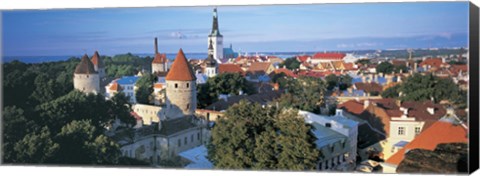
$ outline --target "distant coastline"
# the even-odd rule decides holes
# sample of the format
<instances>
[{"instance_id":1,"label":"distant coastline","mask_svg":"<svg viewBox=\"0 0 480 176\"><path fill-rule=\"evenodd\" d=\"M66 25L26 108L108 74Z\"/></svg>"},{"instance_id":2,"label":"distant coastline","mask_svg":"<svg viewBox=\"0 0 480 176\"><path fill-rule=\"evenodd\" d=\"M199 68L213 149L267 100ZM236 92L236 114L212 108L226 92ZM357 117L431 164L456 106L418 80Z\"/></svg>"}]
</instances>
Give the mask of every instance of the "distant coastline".
<instances>
[{"instance_id":1,"label":"distant coastline","mask_svg":"<svg viewBox=\"0 0 480 176\"><path fill-rule=\"evenodd\" d=\"M34 63L55 62L68 60L69 58L74 57L80 58L83 55L66 55L64 56L2 56L2 63L7 63L16 60L27 63ZM363 50L329 51L325 52L334 52L351 53L357 55L364 55L377 53L379 57L390 57L405 58L407 55L406 49L398 49L382 50L379 54L377 50ZM251 56L259 55L266 56L275 56L284 59L300 55L312 55L318 52L324 52L322 51L309 51L307 52L249 52L248 55ZM422 51L415 54L413 54L417 57L442 55L447 50L449 54L452 50L460 53L461 48L457 47L454 48L427 49L413 49L416 51ZM187 59L204 59L207 57L207 53L186 53ZM131 53L135 55L142 57L153 57L153 54L141 53ZM176 53L167 53L167 58L171 60L175 59ZM115 55L106 55L112 57ZM245 52L240 54L245 55Z\"/></svg>"}]
</instances>

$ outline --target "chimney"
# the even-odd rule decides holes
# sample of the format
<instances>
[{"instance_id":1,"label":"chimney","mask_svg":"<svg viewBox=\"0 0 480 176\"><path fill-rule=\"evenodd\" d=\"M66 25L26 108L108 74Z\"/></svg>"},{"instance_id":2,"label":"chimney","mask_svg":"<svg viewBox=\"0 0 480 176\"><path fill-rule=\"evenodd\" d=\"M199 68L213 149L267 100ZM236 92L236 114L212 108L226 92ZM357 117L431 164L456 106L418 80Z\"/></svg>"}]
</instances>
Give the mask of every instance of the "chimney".
<instances>
[{"instance_id":1,"label":"chimney","mask_svg":"<svg viewBox=\"0 0 480 176\"><path fill-rule=\"evenodd\" d=\"M367 109L368 105L369 107L370 101L368 99L364 101L364 109Z\"/></svg>"},{"instance_id":2,"label":"chimney","mask_svg":"<svg viewBox=\"0 0 480 176\"><path fill-rule=\"evenodd\" d=\"M341 109L336 109L336 116L343 116L343 110Z\"/></svg>"},{"instance_id":3,"label":"chimney","mask_svg":"<svg viewBox=\"0 0 480 176\"><path fill-rule=\"evenodd\" d=\"M402 108L401 105L401 101L399 100L395 100L395 104L400 107Z\"/></svg>"},{"instance_id":4,"label":"chimney","mask_svg":"<svg viewBox=\"0 0 480 176\"><path fill-rule=\"evenodd\" d=\"M432 107L427 107L427 110L430 115L433 115L435 113L435 109Z\"/></svg>"},{"instance_id":5,"label":"chimney","mask_svg":"<svg viewBox=\"0 0 480 176\"><path fill-rule=\"evenodd\" d=\"M448 107L447 110L447 114L452 115L454 115L455 114L454 109L453 107Z\"/></svg>"},{"instance_id":6,"label":"chimney","mask_svg":"<svg viewBox=\"0 0 480 176\"><path fill-rule=\"evenodd\" d=\"M155 54L158 54L158 45L157 38L156 36L154 40Z\"/></svg>"}]
</instances>

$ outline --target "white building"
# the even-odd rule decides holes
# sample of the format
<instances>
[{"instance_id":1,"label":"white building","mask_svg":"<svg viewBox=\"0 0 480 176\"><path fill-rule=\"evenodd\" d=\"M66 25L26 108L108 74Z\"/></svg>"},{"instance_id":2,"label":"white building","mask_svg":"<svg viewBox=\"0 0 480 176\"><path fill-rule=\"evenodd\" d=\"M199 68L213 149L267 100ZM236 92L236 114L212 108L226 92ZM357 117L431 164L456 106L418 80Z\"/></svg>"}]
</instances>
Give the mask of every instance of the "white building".
<instances>
[{"instance_id":1,"label":"white building","mask_svg":"<svg viewBox=\"0 0 480 176\"><path fill-rule=\"evenodd\" d=\"M112 97L115 93L120 92L124 93L125 96L129 97L129 102L132 104L136 104L135 89L135 87L136 81L141 77L137 76L125 76L123 77L115 80L110 83L110 84L106 86L106 95L104 95L108 98ZM116 87L119 86L118 89L115 90L115 86Z\"/></svg>"},{"instance_id":2,"label":"white building","mask_svg":"<svg viewBox=\"0 0 480 176\"><path fill-rule=\"evenodd\" d=\"M299 114L305 117L305 121L311 124L315 128L314 133L317 138L316 145L322 151L323 157L320 159L318 167L321 170L339 170L344 171L353 169L355 166L357 150L358 122L351 120L344 116L342 110L338 109L334 116L324 116L305 111L299 111Z\"/></svg>"}]
</instances>

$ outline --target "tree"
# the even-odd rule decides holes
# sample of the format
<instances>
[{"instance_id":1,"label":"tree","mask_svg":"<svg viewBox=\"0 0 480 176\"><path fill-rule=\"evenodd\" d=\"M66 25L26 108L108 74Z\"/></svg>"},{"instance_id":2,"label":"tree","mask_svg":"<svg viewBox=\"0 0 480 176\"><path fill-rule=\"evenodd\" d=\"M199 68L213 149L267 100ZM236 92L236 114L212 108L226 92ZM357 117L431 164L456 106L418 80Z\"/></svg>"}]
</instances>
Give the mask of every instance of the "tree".
<instances>
[{"instance_id":1,"label":"tree","mask_svg":"<svg viewBox=\"0 0 480 176\"><path fill-rule=\"evenodd\" d=\"M58 133L65 124L74 120L91 120L92 125L96 127L101 128L108 126L117 118L128 124L132 124L132 120L128 120L130 116L128 105L125 105L125 97L122 101L121 95L117 95L111 100L107 100L100 94L89 94L87 95L79 91L75 90L66 95L49 102L44 103L38 107L37 112L40 117L36 119L36 123L42 126L48 126L52 133Z\"/></svg>"},{"instance_id":2,"label":"tree","mask_svg":"<svg viewBox=\"0 0 480 176\"><path fill-rule=\"evenodd\" d=\"M15 106L6 106L3 111L3 122L2 120L3 128L3 136L2 134L3 140L2 144L3 158L3 162L9 163L14 161L17 157L16 156L16 152L14 152L14 147L15 143L24 138L24 136L30 132L35 131L37 128L34 123L26 118L24 114L24 110Z\"/></svg>"},{"instance_id":3,"label":"tree","mask_svg":"<svg viewBox=\"0 0 480 176\"><path fill-rule=\"evenodd\" d=\"M277 101L282 107L290 107L307 111L318 113L320 113L321 107L325 105L325 97L324 97L326 89L326 85L324 81L319 78L309 77L301 77L297 79L292 79L288 81L286 88L286 93L281 96Z\"/></svg>"},{"instance_id":4,"label":"tree","mask_svg":"<svg viewBox=\"0 0 480 176\"><path fill-rule=\"evenodd\" d=\"M219 118L216 125L212 130L212 136L210 144L208 157L213 163L216 168L227 169L277 169L300 170L310 170L314 168L319 155L314 143L315 138L311 132L310 126L306 125L302 117L298 117L298 111L290 109L271 107L263 107L256 103L253 104L243 100L228 109L223 117Z\"/></svg>"},{"instance_id":5,"label":"tree","mask_svg":"<svg viewBox=\"0 0 480 176\"><path fill-rule=\"evenodd\" d=\"M305 124L303 118L298 116L298 111L291 110L293 111L284 111L280 113L275 125L279 131L276 144L279 144L277 149L278 153L278 163L277 165L278 169L287 170L311 170L315 169L316 163L318 160L319 155L319 151L315 147L315 143L314 143L316 139L311 132L311 127Z\"/></svg>"},{"instance_id":6,"label":"tree","mask_svg":"<svg viewBox=\"0 0 480 176\"><path fill-rule=\"evenodd\" d=\"M198 85L197 90L198 107L203 108L213 103L218 100L218 96L221 94L238 95L242 92L249 95L257 93L254 86L249 82L241 75L237 73L224 73L218 75L214 77L208 78L207 82L202 85Z\"/></svg>"},{"instance_id":7,"label":"tree","mask_svg":"<svg viewBox=\"0 0 480 176\"><path fill-rule=\"evenodd\" d=\"M16 157L13 161L17 163L45 163L51 161L55 158L54 154L55 155L60 145L52 141L52 137L50 132L47 127L43 127L40 132L35 132L27 134L24 138L16 143L15 144L14 152L16 153Z\"/></svg>"},{"instance_id":8,"label":"tree","mask_svg":"<svg viewBox=\"0 0 480 176\"><path fill-rule=\"evenodd\" d=\"M343 75L342 74L339 78L339 84L338 82L339 89L343 91L344 90L345 90L351 86L352 84L352 82L353 78L347 74Z\"/></svg>"},{"instance_id":9,"label":"tree","mask_svg":"<svg viewBox=\"0 0 480 176\"><path fill-rule=\"evenodd\" d=\"M347 75L343 75L337 76L334 74L330 74L325 77L325 80L327 84L327 88L328 90L332 90L336 87L340 88L338 89L344 91L345 90L352 85L352 77L346 74Z\"/></svg>"},{"instance_id":10,"label":"tree","mask_svg":"<svg viewBox=\"0 0 480 176\"><path fill-rule=\"evenodd\" d=\"M81 120L79 121L75 120L61 128L60 132L55 138L59 145L60 146L55 157L55 163L84 164L114 164L118 162L118 158L120 155L119 146L110 139L102 134L102 130L92 125L91 120Z\"/></svg>"},{"instance_id":11,"label":"tree","mask_svg":"<svg viewBox=\"0 0 480 176\"><path fill-rule=\"evenodd\" d=\"M436 104L442 100L449 100L459 107L465 107L466 100L466 96L465 91L460 90L460 88L455 84L451 78L440 78L431 74L426 75L422 75L417 73L409 77L402 83L393 87L388 88L382 93L382 97L389 98L397 98L403 101L423 101L433 99ZM399 98L400 92L401 96Z\"/></svg>"},{"instance_id":12,"label":"tree","mask_svg":"<svg viewBox=\"0 0 480 176\"><path fill-rule=\"evenodd\" d=\"M136 85L135 95L137 102L137 103L144 104L151 104L151 100L153 100L152 96L153 90L153 84L156 80L157 79L155 75L151 74L148 74L143 76L136 82L135 87Z\"/></svg>"},{"instance_id":13,"label":"tree","mask_svg":"<svg viewBox=\"0 0 480 176\"><path fill-rule=\"evenodd\" d=\"M394 67L393 64L392 64L388 62L383 62L379 64L376 67L376 71L380 73L389 74L393 72L394 71Z\"/></svg>"},{"instance_id":14,"label":"tree","mask_svg":"<svg viewBox=\"0 0 480 176\"><path fill-rule=\"evenodd\" d=\"M325 77L325 81L327 82L327 89L329 90L333 90L333 88L334 88L338 85L339 81L339 78L334 74L330 74Z\"/></svg>"},{"instance_id":15,"label":"tree","mask_svg":"<svg viewBox=\"0 0 480 176\"><path fill-rule=\"evenodd\" d=\"M408 72L408 67L404 65L397 65L399 66L394 66L394 72L397 73L404 73Z\"/></svg>"},{"instance_id":16,"label":"tree","mask_svg":"<svg viewBox=\"0 0 480 176\"><path fill-rule=\"evenodd\" d=\"M294 57L290 57L290 58L285 59L283 62L279 64L280 67L284 67L284 66L288 69L293 70L298 69L301 63Z\"/></svg>"},{"instance_id":17,"label":"tree","mask_svg":"<svg viewBox=\"0 0 480 176\"><path fill-rule=\"evenodd\" d=\"M271 81L274 83L278 83L280 88L284 89L289 79L293 79L288 77L287 76L285 73L281 72L279 73L273 73L273 75L271 77Z\"/></svg>"}]
</instances>

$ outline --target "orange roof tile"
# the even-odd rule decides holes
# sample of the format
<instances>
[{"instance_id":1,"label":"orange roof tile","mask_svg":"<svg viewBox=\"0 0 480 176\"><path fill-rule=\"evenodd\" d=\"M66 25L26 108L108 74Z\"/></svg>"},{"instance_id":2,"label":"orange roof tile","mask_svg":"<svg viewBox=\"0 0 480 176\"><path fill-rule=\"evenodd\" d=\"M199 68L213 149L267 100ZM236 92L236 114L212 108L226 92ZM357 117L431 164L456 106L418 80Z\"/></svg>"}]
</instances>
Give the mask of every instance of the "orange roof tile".
<instances>
[{"instance_id":1,"label":"orange roof tile","mask_svg":"<svg viewBox=\"0 0 480 176\"><path fill-rule=\"evenodd\" d=\"M219 72L220 74L225 73L238 73L242 75L245 75L245 72L241 69L239 65L231 64L220 64L219 67Z\"/></svg>"},{"instance_id":2,"label":"orange roof tile","mask_svg":"<svg viewBox=\"0 0 480 176\"><path fill-rule=\"evenodd\" d=\"M423 65L428 65L432 67L440 67L442 64L443 63L441 58L429 58L431 59L427 59L423 61L418 65L421 67L425 66Z\"/></svg>"},{"instance_id":3,"label":"orange roof tile","mask_svg":"<svg viewBox=\"0 0 480 176\"><path fill-rule=\"evenodd\" d=\"M274 69L275 74L283 73L287 76L295 78L297 78L297 75L292 72L291 70L284 68L280 68L275 70Z\"/></svg>"},{"instance_id":4,"label":"orange roof tile","mask_svg":"<svg viewBox=\"0 0 480 176\"><path fill-rule=\"evenodd\" d=\"M354 100L350 100L338 105L337 107L341 109L343 109L350 113L356 114L357 115L361 114L364 110L364 106L363 102L361 102Z\"/></svg>"},{"instance_id":5,"label":"orange roof tile","mask_svg":"<svg viewBox=\"0 0 480 176\"><path fill-rule=\"evenodd\" d=\"M95 51L94 55L92 56L91 60L94 65L97 65L97 67L102 68L104 67L104 64L99 55L98 51Z\"/></svg>"},{"instance_id":6,"label":"orange roof tile","mask_svg":"<svg viewBox=\"0 0 480 176\"><path fill-rule=\"evenodd\" d=\"M166 54L164 54L156 53L155 56L154 60L151 62L157 64L162 64L167 62Z\"/></svg>"},{"instance_id":7,"label":"orange roof tile","mask_svg":"<svg viewBox=\"0 0 480 176\"><path fill-rule=\"evenodd\" d=\"M163 87L164 86L160 83L155 83L154 86L155 89L162 89Z\"/></svg>"},{"instance_id":8,"label":"orange roof tile","mask_svg":"<svg viewBox=\"0 0 480 176\"><path fill-rule=\"evenodd\" d=\"M192 69L192 68L188 62L182 49L180 49L171 67L171 68L166 77L166 80L185 81L191 81L196 80L196 77Z\"/></svg>"},{"instance_id":9,"label":"orange roof tile","mask_svg":"<svg viewBox=\"0 0 480 176\"><path fill-rule=\"evenodd\" d=\"M268 69L271 65L271 63L269 62L253 62L250 66L248 70L250 72L262 72L266 73Z\"/></svg>"},{"instance_id":10,"label":"orange roof tile","mask_svg":"<svg viewBox=\"0 0 480 176\"><path fill-rule=\"evenodd\" d=\"M434 150L438 144L445 143L467 143L468 141L467 134L467 130L460 125L455 125L451 123L443 121L437 121L432 125L417 136L414 140L409 143L403 148L389 158L386 162L392 164L399 165L404 158L405 153L412 149L421 149Z\"/></svg>"},{"instance_id":11,"label":"orange roof tile","mask_svg":"<svg viewBox=\"0 0 480 176\"><path fill-rule=\"evenodd\" d=\"M120 91L121 90L121 86L116 82L114 82L109 88L109 90L116 91Z\"/></svg>"},{"instance_id":12,"label":"orange roof tile","mask_svg":"<svg viewBox=\"0 0 480 176\"><path fill-rule=\"evenodd\" d=\"M341 53L317 53L315 54L314 54L312 59L332 59L339 60L343 59L346 55L347 54Z\"/></svg>"},{"instance_id":13,"label":"orange roof tile","mask_svg":"<svg viewBox=\"0 0 480 176\"><path fill-rule=\"evenodd\" d=\"M302 56L297 56L297 60L301 62L306 62L310 56L308 55L300 55Z\"/></svg>"}]
</instances>

